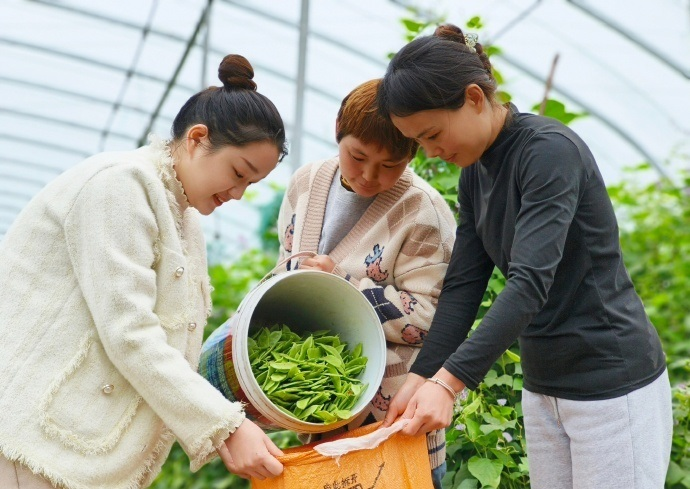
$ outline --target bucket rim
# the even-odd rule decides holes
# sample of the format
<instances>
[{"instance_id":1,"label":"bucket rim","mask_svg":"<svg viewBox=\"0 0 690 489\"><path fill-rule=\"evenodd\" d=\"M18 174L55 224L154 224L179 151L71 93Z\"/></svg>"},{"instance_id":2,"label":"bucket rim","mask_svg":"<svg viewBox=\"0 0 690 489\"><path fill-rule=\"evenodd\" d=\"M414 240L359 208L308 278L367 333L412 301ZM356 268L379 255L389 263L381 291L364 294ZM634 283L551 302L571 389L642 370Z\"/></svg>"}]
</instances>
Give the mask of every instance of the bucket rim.
<instances>
[{"instance_id":1,"label":"bucket rim","mask_svg":"<svg viewBox=\"0 0 690 489\"><path fill-rule=\"evenodd\" d=\"M248 389L245 383L245 378L237 372L237 377L244 392L251 401L254 395L260 398L260 403L251 402L253 406L263 416L284 429L307 433L322 433L336 429L347 424L357 417L366 407L376 393L383 379L386 364L387 344L380 320L374 308L358 288L344 278L334 274L318 270L297 270L286 272L275 275L262 282L245 296L237 310L238 320L243 318L248 326L250 324L254 309L252 307L249 317L244 318L248 305L257 294L262 297L266 290L276 285L278 282L291 279L299 274L322 275L335 283L346 284L344 290L350 290L357 293L352 297L357 297L372 319L372 323L378 326L373 333L377 338L377 342L380 346L379 359L379 365L367 365L367 367L375 368L378 373L366 390L372 389L375 394L368 396L367 402L363 403L357 411L353 411L350 418L329 423L319 423L301 420L293 415L275 408L275 413L263 408L262 404L275 405L263 391L252 373L248 381L253 389ZM247 325L247 331L233 338L233 357L239 353L245 365L250 365L247 344L247 339L249 331ZM286 426L286 419L290 422L290 426ZM368 348L375 348L372 344Z\"/></svg>"}]
</instances>

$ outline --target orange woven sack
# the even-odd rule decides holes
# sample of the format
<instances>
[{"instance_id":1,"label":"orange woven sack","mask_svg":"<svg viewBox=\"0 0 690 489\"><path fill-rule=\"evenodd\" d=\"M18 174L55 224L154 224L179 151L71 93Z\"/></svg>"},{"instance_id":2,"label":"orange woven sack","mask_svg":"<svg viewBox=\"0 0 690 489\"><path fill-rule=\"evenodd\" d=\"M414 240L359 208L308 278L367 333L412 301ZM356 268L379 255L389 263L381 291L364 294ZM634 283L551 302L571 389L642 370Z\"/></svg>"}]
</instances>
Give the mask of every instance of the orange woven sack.
<instances>
[{"instance_id":1,"label":"orange woven sack","mask_svg":"<svg viewBox=\"0 0 690 489\"><path fill-rule=\"evenodd\" d=\"M284 450L285 455L278 458L284 466L284 472L278 477L261 481L252 479L252 489L433 489L425 434L411 437L396 433L373 448L357 449L336 457L322 455L313 448L318 445L324 445L336 440L359 439L363 441L371 437L381 423L375 423L329 439L300 447ZM369 437L359 438L371 434Z\"/></svg>"}]
</instances>

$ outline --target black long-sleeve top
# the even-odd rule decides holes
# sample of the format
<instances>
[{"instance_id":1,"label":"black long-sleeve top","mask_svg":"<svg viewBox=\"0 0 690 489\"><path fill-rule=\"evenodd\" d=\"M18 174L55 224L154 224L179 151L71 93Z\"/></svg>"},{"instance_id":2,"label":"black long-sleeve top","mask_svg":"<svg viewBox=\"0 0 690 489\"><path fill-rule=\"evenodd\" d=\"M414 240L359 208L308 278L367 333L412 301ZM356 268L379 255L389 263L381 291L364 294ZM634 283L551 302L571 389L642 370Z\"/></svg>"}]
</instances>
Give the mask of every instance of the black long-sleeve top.
<instances>
[{"instance_id":1,"label":"black long-sleeve top","mask_svg":"<svg viewBox=\"0 0 690 489\"><path fill-rule=\"evenodd\" d=\"M492 365L515 340L519 340L525 388L532 392L574 400L598 400L622 396L655 380L665 369L665 357L656 330L650 322L623 263L616 218L601 175L589 148L572 130L553 119L520 113L513 107L507 124L478 162L462 170L459 188L460 219L454 248L431 329L411 371L425 377L433 376L442 365L471 389L476 388ZM506 285L475 331L467 338L494 266L498 267L507 279Z\"/></svg>"}]
</instances>

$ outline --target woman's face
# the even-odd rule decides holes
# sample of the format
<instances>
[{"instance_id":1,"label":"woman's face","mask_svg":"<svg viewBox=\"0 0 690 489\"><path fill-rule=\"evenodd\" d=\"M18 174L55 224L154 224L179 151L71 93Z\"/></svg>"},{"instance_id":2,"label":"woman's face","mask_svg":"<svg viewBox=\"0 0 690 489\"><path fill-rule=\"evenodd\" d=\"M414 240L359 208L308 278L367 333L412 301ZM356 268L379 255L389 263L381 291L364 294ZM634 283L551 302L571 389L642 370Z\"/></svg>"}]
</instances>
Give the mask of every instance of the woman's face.
<instances>
[{"instance_id":1,"label":"woman's face","mask_svg":"<svg viewBox=\"0 0 690 489\"><path fill-rule=\"evenodd\" d=\"M476 162L492 142L492 111L483 94L471 93L469 87L464 104L461 108L453 110L439 109L421 111L405 117L391 116L392 123L407 137L415 139L424 149L428 157L438 157L461 168L467 167Z\"/></svg>"},{"instance_id":2,"label":"woman's face","mask_svg":"<svg viewBox=\"0 0 690 489\"><path fill-rule=\"evenodd\" d=\"M354 192L364 197L371 197L391 189L402 175L407 166L408 159L394 160L386 149L380 148L375 144L368 144L364 143L354 136L348 135L341 139L339 146L340 169L343 176L347 181Z\"/></svg>"},{"instance_id":3,"label":"woman's face","mask_svg":"<svg viewBox=\"0 0 690 489\"><path fill-rule=\"evenodd\" d=\"M276 167L280 154L274 144L267 141L255 142L242 146L226 146L214 152L208 152L208 140L203 137L198 142L192 139L187 142L189 157L176 165L175 170L182 184L189 203L203 215L208 215L227 201L240 199L248 186L263 179Z\"/></svg>"}]
</instances>

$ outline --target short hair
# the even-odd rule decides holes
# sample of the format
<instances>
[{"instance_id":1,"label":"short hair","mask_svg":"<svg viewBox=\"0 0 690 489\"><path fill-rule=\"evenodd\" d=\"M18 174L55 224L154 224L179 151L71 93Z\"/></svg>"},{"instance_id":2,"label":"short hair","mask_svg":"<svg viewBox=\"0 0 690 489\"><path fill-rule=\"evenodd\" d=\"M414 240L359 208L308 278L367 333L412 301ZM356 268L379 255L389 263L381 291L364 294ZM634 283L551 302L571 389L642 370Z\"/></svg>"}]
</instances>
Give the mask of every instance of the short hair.
<instances>
[{"instance_id":1,"label":"short hair","mask_svg":"<svg viewBox=\"0 0 690 489\"><path fill-rule=\"evenodd\" d=\"M373 79L358 86L347 95L343 100L337 116L337 122L336 139L339 144L345 136L352 136L366 144L375 144L381 149L387 150L393 160L410 160L415 156L418 145L415 140L405 137L393 124L389 118L382 115L378 109L377 98L379 88L381 84L381 79Z\"/></svg>"}]
</instances>

